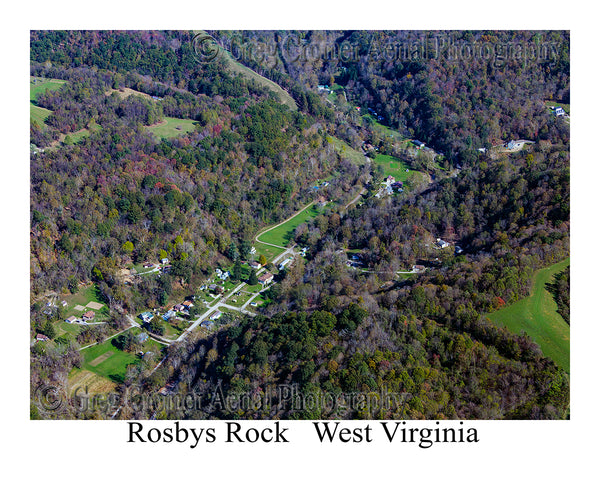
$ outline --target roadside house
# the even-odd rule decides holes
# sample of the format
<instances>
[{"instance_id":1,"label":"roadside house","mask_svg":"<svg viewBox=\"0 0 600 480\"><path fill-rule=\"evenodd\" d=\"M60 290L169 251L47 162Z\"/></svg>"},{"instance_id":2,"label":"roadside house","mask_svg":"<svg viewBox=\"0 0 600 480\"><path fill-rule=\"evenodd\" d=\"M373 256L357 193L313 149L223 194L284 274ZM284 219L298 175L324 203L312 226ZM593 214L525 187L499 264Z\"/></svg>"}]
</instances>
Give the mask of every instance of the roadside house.
<instances>
[{"instance_id":1,"label":"roadside house","mask_svg":"<svg viewBox=\"0 0 600 480\"><path fill-rule=\"evenodd\" d=\"M90 310L90 311L85 312L82 317L83 321L85 321L85 322L93 320L95 316L95 312Z\"/></svg>"},{"instance_id":2,"label":"roadside house","mask_svg":"<svg viewBox=\"0 0 600 480\"><path fill-rule=\"evenodd\" d=\"M272 282L274 277L273 274L269 273L267 273L258 278L258 282L263 285L267 285Z\"/></svg>"}]
</instances>

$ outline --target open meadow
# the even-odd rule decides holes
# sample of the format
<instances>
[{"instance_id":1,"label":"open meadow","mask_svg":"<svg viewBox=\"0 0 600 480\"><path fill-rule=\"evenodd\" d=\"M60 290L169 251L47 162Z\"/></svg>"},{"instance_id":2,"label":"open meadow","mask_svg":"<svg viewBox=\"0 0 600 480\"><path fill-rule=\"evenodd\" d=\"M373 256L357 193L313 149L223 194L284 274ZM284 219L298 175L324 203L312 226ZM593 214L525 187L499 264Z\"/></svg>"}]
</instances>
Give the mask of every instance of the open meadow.
<instances>
[{"instance_id":1,"label":"open meadow","mask_svg":"<svg viewBox=\"0 0 600 480\"><path fill-rule=\"evenodd\" d=\"M519 334L523 331L533 339L541 348L543 353L551 358L568 372L570 371L570 327L557 312L557 305L552 295L546 288L546 284L552 281L553 275L562 271L569 265L571 260L567 259L554 265L537 271L534 276L531 295L509 306L487 315L489 319L498 324L506 327L514 333Z\"/></svg>"}]
</instances>

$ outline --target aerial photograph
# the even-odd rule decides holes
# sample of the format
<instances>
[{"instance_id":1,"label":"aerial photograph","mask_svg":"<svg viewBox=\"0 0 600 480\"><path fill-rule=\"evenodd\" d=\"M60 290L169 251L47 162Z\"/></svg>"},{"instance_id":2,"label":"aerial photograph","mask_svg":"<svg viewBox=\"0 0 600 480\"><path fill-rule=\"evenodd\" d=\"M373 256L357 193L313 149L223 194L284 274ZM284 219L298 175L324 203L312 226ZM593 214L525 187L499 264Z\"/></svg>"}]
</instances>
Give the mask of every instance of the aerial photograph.
<instances>
[{"instance_id":1,"label":"aerial photograph","mask_svg":"<svg viewBox=\"0 0 600 480\"><path fill-rule=\"evenodd\" d=\"M29 30L30 121L29 126L29 375L31 420L458 420L570 420L570 31L557 30Z\"/></svg>"}]
</instances>

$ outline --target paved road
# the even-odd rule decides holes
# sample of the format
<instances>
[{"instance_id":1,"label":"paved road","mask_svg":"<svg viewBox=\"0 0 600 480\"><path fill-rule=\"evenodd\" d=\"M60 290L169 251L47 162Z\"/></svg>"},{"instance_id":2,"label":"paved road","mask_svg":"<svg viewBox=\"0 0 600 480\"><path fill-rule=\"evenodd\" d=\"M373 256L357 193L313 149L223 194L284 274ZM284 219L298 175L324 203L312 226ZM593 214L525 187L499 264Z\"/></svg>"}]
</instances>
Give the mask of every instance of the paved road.
<instances>
[{"instance_id":1,"label":"paved road","mask_svg":"<svg viewBox=\"0 0 600 480\"><path fill-rule=\"evenodd\" d=\"M221 307L225 306L224 303L227 299L240 290L247 284L242 282L226 296L222 297L216 304L209 308L206 312L196 319L192 325L185 330L175 341L178 342L183 340L209 316Z\"/></svg>"}]
</instances>

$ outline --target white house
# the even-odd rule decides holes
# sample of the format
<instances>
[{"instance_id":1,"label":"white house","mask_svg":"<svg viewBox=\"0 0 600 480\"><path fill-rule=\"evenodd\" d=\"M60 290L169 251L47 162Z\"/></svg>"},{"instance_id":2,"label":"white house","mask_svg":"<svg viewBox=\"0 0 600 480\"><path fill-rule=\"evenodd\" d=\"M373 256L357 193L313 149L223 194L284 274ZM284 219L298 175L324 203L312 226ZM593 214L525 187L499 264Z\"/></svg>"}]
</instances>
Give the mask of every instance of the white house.
<instances>
[{"instance_id":1,"label":"white house","mask_svg":"<svg viewBox=\"0 0 600 480\"><path fill-rule=\"evenodd\" d=\"M566 113L562 107L556 107L554 110L555 117L556 116L564 116Z\"/></svg>"}]
</instances>

